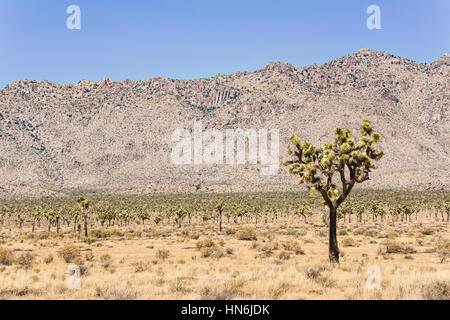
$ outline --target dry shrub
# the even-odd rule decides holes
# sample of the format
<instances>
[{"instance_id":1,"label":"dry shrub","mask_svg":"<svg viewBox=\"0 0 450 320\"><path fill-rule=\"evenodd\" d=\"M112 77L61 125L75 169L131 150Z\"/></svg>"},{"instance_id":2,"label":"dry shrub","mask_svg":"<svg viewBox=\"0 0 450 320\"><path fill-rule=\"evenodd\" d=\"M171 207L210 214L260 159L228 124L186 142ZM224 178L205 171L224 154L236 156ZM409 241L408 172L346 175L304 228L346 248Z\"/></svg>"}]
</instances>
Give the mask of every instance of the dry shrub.
<instances>
[{"instance_id":1,"label":"dry shrub","mask_svg":"<svg viewBox=\"0 0 450 320\"><path fill-rule=\"evenodd\" d=\"M310 267L305 270L305 274L307 278L323 286L324 287L329 288L335 286L336 281L329 279L329 276L323 275L323 271L327 270L324 266L318 265L319 266Z\"/></svg>"},{"instance_id":2,"label":"dry shrub","mask_svg":"<svg viewBox=\"0 0 450 320\"><path fill-rule=\"evenodd\" d=\"M209 238L205 238L207 239L202 239L197 241L196 245L197 249L208 248L214 247L215 246L215 242L211 239Z\"/></svg>"},{"instance_id":3,"label":"dry shrub","mask_svg":"<svg viewBox=\"0 0 450 320\"><path fill-rule=\"evenodd\" d=\"M201 300L231 300L239 293L234 290L230 288L219 289L215 288L208 287L204 287L200 290L200 294Z\"/></svg>"},{"instance_id":4,"label":"dry shrub","mask_svg":"<svg viewBox=\"0 0 450 320\"><path fill-rule=\"evenodd\" d=\"M424 299L429 300L450 300L450 281L446 280L448 281L442 280L444 281L435 281L428 285L423 287L422 290L422 294Z\"/></svg>"},{"instance_id":5,"label":"dry shrub","mask_svg":"<svg viewBox=\"0 0 450 320\"><path fill-rule=\"evenodd\" d=\"M34 259L34 255L28 252L21 255L17 258L15 262L22 267L26 269L28 269L32 266Z\"/></svg>"},{"instance_id":6,"label":"dry shrub","mask_svg":"<svg viewBox=\"0 0 450 320\"><path fill-rule=\"evenodd\" d=\"M449 255L449 251L446 249L442 249L438 251L438 255L440 260L440 263L444 263L447 259Z\"/></svg>"},{"instance_id":7,"label":"dry shrub","mask_svg":"<svg viewBox=\"0 0 450 320\"><path fill-rule=\"evenodd\" d=\"M167 259L168 258L170 254L169 250L165 249L158 249L157 253L156 254L158 259L163 261Z\"/></svg>"},{"instance_id":8,"label":"dry shrub","mask_svg":"<svg viewBox=\"0 0 450 320\"><path fill-rule=\"evenodd\" d=\"M201 257L206 258L210 257L214 258L219 259L224 256L224 250L219 247L204 247L200 249Z\"/></svg>"},{"instance_id":9,"label":"dry shrub","mask_svg":"<svg viewBox=\"0 0 450 320\"><path fill-rule=\"evenodd\" d=\"M450 240L446 239L437 244L436 249L438 250L447 249L445 250L450 250Z\"/></svg>"},{"instance_id":10,"label":"dry shrub","mask_svg":"<svg viewBox=\"0 0 450 320\"><path fill-rule=\"evenodd\" d=\"M257 237L256 232L252 227L248 226L243 226L245 227L241 227L236 233L236 236L238 240L257 240Z\"/></svg>"},{"instance_id":11,"label":"dry shrub","mask_svg":"<svg viewBox=\"0 0 450 320\"><path fill-rule=\"evenodd\" d=\"M356 229L353 232L354 235L361 235L365 234L366 230L364 227L360 227Z\"/></svg>"},{"instance_id":12,"label":"dry shrub","mask_svg":"<svg viewBox=\"0 0 450 320\"><path fill-rule=\"evenodd\" d=\"M308 279L315 280L322 276L322 272L326 270L327 269L323 266L312 266L314 267L309 267L305 269L305 274Z\"/></svg>"},{"instance_id":13,"label":"dry shrub","mask_svg":"<svg viewBox=\"0 0 450 320\"><path fill-rule=\"evenodd\" d=\"M48 239L50 234L47 232L40 232L35 234L35 239L38 240L43 240Z\"/></svg>"},{"instance_id":14,"label":"dry shrub","mask_svg":"<svg viewBox=\"0 0 450 320\"><path fill-rule=\"evenodd\" d=\"M70 263L71 262L76 258L81 256L81 252L79 247L75 245L66 245L58 249L58 255L63 258L66 263Z\"/></svg>"},{"instance_id":15,"label":"dry shrub","mask_svg":"<svg viewBox=\"0 0 450 320\"><path fill-rule=\"evenodd\" d=\"M301 246L299 242L294 240L290 240L288 241L284 241L282 244L282 245L284 249L285 250L293 252L297 255L301 255L305 254L305 253Z\"/></svg>"},{"instance_id":16,"label":"dry shrub","mask_svg":"<svg viewBox=\"0 0 450 320\"><path fill-rule=\"evenodd\" d=\"M141 272L148 271L149 267L149 264L145 262L141 261L137 261L139 262L135 262L131 265L134 267L134 272Z\"/></svg>"},{"instance_id":17,"label":"dry shrub","mask_svg":"<svg viewBox=\"0 0 450 320\"><path fill-rule=\"evenodd\" d=\"M399 237L399 233L393 230L388 230L385 235L386 238L390 239L394 239L398 237Z\"/></svg>"},{"instance_id":18,"label":"dry shrub","mask_svg":"<svg viewBox=\"0 0 450 320\"><path fill-rule=\"evenodd\" d=\"M12 264L14 260L14 256L13 252L9 249L8 248L0 247L0 265L10 265Z\"/></svg>"},{"instance_id":19,"label":"dry shrub","mask_svg":"<svg viewBox=\"0 0 450 320\"><path fill-rule=\"evenodd\" d=\"M107 269L111 266L112 262L112 259L110 255L108 254L104 254L100 256L100 261L102 265L105 269Z\"/></svg>"},{"instance_id":20,"label":"dry shrub","mask_svg":"<svg viewBox=\"0 0 450 320\"><path fill-rule=\"evenodd\" d=\"M210 257L213 253L213 249L209 247L204 247L200 249L200 251L201 257L205 258Z\"/></svg>"},{"instance_id":21,"label":"dry shrub","mask_svg":"<svg viewBox=\"0 0 450 320\"><path fill-rule=\"evenodd\" d=\"M289 260L290 258L290 253L287 251L281 251L278 256L279 259L282 260Z\"/></svg>"},{"instance_id":22,"label":"dry shrub","mask_svg":"<svg viewBox=\"0 0 450 320\"><path fill-rule=\"evenodd\" d=\"M268 292L271 298L272 299L277 300L275 299L280 299L289 289L290 288L290 284L286 282L280 282L282 283L277 283L272 285L268 288Z\"/></svg>"},{"instance_id":23,"label":"dry shrub","mask_svg":"<svg viewBox=\"0 0 450 320\"><path fill-rule=\"evenodd\" d=\"M226 254L231 255L233 254L234 250L233 248L229 247L228 246L225 250Z\"/></svg>"},{"instance_id":24,"label":"dry shrub","mask_svg":"<svg viewBox=\"0 0 450 320\"><path fill-rule=\"evenodd\" d=\"M84 261L82 257L80 256L78 257L77 257L74 259L73 259L72 263L76 265L80 266L84 265Z\"/></svg>"},{"instance_id":25,"label":"dry shrub","mask_svg":"<svg viewBox=\"0 0 450 320\"><path fill-rule=\"evenodd\" d=\"M379 231L375 230L367 230L364 232L364 236L371 237L376 237L379 233Z\"/></svg>"},{"instance_id":26,"label":"dry shrub","mask_svg":"<svg viewBox=\"0 0 450 320\"><path fill-rule=\"evenodd\" d=\"M273 241L267 244L262 247L262 251L274 251L279 249L279 243L277 241Z\"/></svg>"},{"instance_id":27,"label":"dry shrub","mask_svg":"<svg viewBox=\"0 0 450 320\"><path fill-rule=\"evenodd\" d=\"M342 244L345 247L358 247L359 245L354 239L350 237L347 237L343 239Z\"/></svg>"},{"instance_id":28,"label":"dry shrub","mask_svg":"<svg viewBox=\"0 0 450 320\"><path fill-rule=\"evenodd\" d=\"M421 233L424 235L433 235L435 231L433 228L429 227L426 227L422 229Z\"/></svg>"},{"instance_id":29,"label":"dry shrub","mask_svg":"<svg viewBox=\"0 0 450 320\"><path fill-rule=\"evenodd\" d=\"M234 235L236 232L236 230L232 229L227 229L226 232L227 235Z\"/></svg>"},{"instance_id":30,"label":"dry shrub","mask_svg":"<svg viewBox=\"0 0 450 320\"><path fill-rule=\"evenodd\" d=\"M97 293L97 295L103 296L104 298L114 300L133 300L137 298L139 292L138 291L134 289L124 288L108 288L107 290L97 289L96 287Z\"/></svg>"},{"instance_id":31,"label":"dry shrub","mask_svg":"<svg viewBox=\"0 0 450 320\"><path fill-rule=\"evenodd\" d=\"M406 254L411 254L416 253L416 250L410 246L407 246L409 245L394 241L388 241L385 246L385 252L389 254L393 253Z\"/></svg>"},{"instance_id":32,"label":"dry shrub","mask_svg":"<svg viewBox=\"0 0 450 320\"><path fill-rule=\"evenodd\" d=\"M87 261L92 261L94 260L94 256L92 252L88 252L87 254L86 252L85 259Z\"/></svg>"},{"instance_id":33,"label":"dry shrub","mask_svg":"<svg viewBox=\"0 0 450 320\"><path fill-rule=\"evenodd\" d=\"M49 263L53 262L54 258L52 254L47 255L44 259L44 263L47 264L51 264Z\"/></svg>"}]
</instances>

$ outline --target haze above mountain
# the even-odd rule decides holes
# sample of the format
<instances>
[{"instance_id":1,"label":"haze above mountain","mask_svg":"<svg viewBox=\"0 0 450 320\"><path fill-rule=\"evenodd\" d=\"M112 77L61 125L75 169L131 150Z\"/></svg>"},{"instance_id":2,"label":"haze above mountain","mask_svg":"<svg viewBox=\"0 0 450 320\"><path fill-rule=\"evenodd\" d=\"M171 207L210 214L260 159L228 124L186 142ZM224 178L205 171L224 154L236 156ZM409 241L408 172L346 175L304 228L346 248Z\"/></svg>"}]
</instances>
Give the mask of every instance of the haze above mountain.
<instances>
[{"instance_id":1,"label":"haze above mountain","mask_svg":"<svg viewBox=\"0 0 450 320\"><path fill-rule=\"evenodd\" d=\"M175 129L184 128L192 131L195 121L202 121L204 129L280 129L280 159L287 159L288 137L295 134L318 145L332 138L334 126L350 127L356 134L362 119L370 119L377 131L381 133L385 156L369 181L357 187L377 188L448 189L450 185L449 130L450 55L446 54L431 64L423 64L382 52L361 49L352 55L341 57L324 64L300 68L286 63L270 62L262 69L252 72L237 72L230 75L218 75L208 79L180 80L158 77L140 81L113 82L106 78L98 82L80 81L76 84L59 84L47 81L38 82L30 80L15 81L0 91L0 196L62 195L66 193L86 191L129 193L194 191L242 191L299 189L295 177L291 176L281 166L277 175L263 177L260 172L261 165L175 165L171 163L172 134Z\"/></svg>"}]
</instances>

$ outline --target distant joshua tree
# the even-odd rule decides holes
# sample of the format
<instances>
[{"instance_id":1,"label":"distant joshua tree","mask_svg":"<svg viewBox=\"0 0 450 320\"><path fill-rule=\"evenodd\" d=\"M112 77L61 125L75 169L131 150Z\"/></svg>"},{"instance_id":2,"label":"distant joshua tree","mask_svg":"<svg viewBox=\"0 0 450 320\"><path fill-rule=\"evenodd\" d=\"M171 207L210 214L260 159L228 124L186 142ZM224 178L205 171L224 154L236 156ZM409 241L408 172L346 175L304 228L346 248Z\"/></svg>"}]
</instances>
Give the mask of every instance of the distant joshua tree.
<instances>
[{"instance_id":1,"label":"distant joshua tree","mask_svg":"<svg viewBox=\"0 0 450 320\"><path fill-rule=\"evenodd\" d=\"M305 183L311 192L319 192L322 196L326 207L329 212L329 257L331 262L339 262L339 252L336 229L337 209L342 204L353 188L356 183L361 183L369 179L369 173L378 167L373 163L383 157L383 151L376 149L374 145L379 143L380 135L372 129L370 121L363 120L360 128L361 138L357 143L354 139L350 129L344 130L338 126L334 131L335 137L332 142L323 144L321 148L316 147L308 141L302 141L296 136L291 136L290 141L295 148L294 150L289 149L288 154L294 156L293 160L282 162L283 165L289 166L289 172L294 175L299 175L299 184ZM336 183L338 179L340 188Z\"/></svg>"},{"instance_id":2,"label":"distant joshua tree","mask_svg":"<svg viewBox=\"0 0 450 320\"><path fill-rule=\"evenodd\" d=\"M85 197L80 197L77 201L84 219L84 236L87 237L88 237L88 213L90 202L91 201L84 198Z\"/></svg>"},{"instance_id":3,"label":"distant joshua tree","mask_svg":"<svg viewBox=\"0 0 450 320\"><path fill-rule=\"evenodd\" d=\"M218 210L219 224L219 232L222 232L222 218L225 206L225 201L223 200L218 200L216 204L216 209Z\"/></svg>"}]
</instances>

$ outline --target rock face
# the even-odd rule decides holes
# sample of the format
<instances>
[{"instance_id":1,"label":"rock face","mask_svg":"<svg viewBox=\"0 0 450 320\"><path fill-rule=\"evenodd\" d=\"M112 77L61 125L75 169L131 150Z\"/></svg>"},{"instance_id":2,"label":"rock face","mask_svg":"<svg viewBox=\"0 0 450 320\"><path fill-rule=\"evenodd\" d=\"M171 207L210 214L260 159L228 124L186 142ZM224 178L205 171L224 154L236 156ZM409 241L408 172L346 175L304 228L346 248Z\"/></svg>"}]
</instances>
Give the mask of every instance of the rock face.
<instances>
[{"instance_id":1,"label":"rock face","mask_svg":"<svg viewBox=\"0 0 450 320\"><path fill-rule=\"evenodd\" d=\"M368 118L382 135L382 143L386 155L371 180L360 186L375 188L450 188L449 128L450 74L450 55L445 55L428 66L386 53L361 49L351 56L345 56L319 66L315 65L303 68L280 62L271 62L262 69L252 72L237 72L231 75L218 75L209 79L179 80L158 77L135 82L128 80L113 82L106 77L99 82L80 81L76 84L63 85L46 81L38 82L30 80L15 81L0 91L0 195L41 195L92 190L107 192L206 191L276 190L298 188L294 177L289 177L284 168L280 168L278 175L260 176L260 165L175 165L171 163L172 134L175 129L193 130L194 121L201 120L205 129L255 128L280 129L280 158L285 160L289 135L294 134L318 144L330 139L334 126L350 127L356 132L362 119Z\"/></svg>"}]
</instances>

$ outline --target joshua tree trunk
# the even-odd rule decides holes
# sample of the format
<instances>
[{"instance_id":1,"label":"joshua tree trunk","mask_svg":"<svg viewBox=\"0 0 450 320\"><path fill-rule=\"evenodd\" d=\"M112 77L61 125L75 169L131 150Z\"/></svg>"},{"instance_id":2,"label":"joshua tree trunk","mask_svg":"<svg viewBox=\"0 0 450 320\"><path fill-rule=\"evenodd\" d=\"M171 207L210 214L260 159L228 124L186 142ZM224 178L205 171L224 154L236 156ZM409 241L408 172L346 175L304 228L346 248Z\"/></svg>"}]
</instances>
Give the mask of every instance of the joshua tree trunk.
<instances>
[{"instance_id":1,"label":"joshua tree trunk","mask_svg":"<svg viewBox=\"0 0 450 320\"><path fill-rule=\"evenodd\" d=\"M84 235L87 239L88 235L88 225L87 218L87 214L85 214L84 217Z\"/></svg>"},{"instance_id":2,"label":"joshua tree trunk","mask_svg":"<svg viewBox=\"0 0 450 320\"><path fill-rule=\"evenodd\" d=\"M219 218L219 232L222 232L222 214L220 211Z\"/></svg>"},{"instance_id":3,"label":"joshua tree trunk","mask_svg":"<svg viewBox=\"0 0 450 320\"><path fill-rule=\"evenodd\" d=\"M61 232L60 231L60 224L59 220L60 219L56 220L57 233Z\"/></svg>"},{"instance_id":4,"label":"joshua tree trunk","mask_svg":"<svg viewBox=\"0 0 450 320\"><path fill-rule=\"evenodd\" d=\"M339 262L339 251L337 239L337 233L336 229L337 221L336 223L337 218L336 207L332 206L331 207L327 207L329 212L329 257L331 262Z\"/></svg>"}]
</instances>

